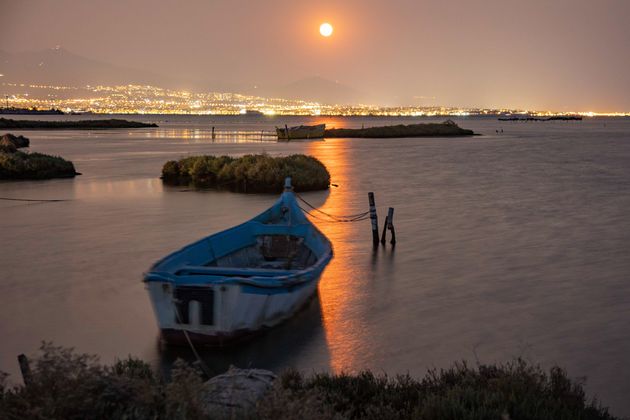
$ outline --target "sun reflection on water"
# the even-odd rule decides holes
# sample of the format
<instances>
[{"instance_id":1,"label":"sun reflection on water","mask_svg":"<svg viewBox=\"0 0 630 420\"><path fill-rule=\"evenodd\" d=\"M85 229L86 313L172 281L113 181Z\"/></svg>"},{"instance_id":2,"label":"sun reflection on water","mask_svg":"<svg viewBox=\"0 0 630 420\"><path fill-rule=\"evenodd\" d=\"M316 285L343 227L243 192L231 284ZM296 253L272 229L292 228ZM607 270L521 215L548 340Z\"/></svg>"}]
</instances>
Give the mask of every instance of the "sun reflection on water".
<instances>
[{"instance_id":1,"label":"sun reflection on water","mask_svg":"<svg viewBox=\"0 0 630 420\"><path fill-rule=\"evenodd\" d=\"M359 352L362 358L370 351L365 331L363 318L352 312L354 308L360 307L362 283L367 277L363 267L352 264L350 256L365 248L365 243L359 244L357 230L363 227L356 223L330 223L313 220L321 231L333 242L335 256L327 267L319 284L319 294L321 302L322 316L326 339L330 353L331 371L338 373L343 371L350 372L360 369ZM342 146L327 142L310 142L306 152L322 161L330 171L332 182L346 187L349 183L349 150ZM355 197L350 196L348 191L332 187L327 197L324 193L312 193L306 198L325 212L339 215L356 213L362 211Z\"/></svg>"},{"instance_id":2,"label":"sun reflection on water","mask_svg":"<svg viewBox=\"0 0 630 420\"><path fill-rule=\"evenodd\" d=\"M161 180L157 178L145 178L147 179L127 180L88 180L81 182L74 182L72 186L75 198L85 198L108 199L114 196L118 198L131 198L135 199L145 196L153 196L162 193L164 187Z\"/></svg>"},{"instance_id":3,"label":"sun reflection on water","mask_svg":"<svg viewBox=\"0 0 630 420\"><path fill-rule=\"evenodd\" d=\"M218 129L213 132L212 128L171 128L167 129L148 130L129 133L130 137L139 137L153 139L183 139L190 143L205 143L209 142L222 143L244 143L277 141L277 135L275 131L267 130L232 130Z\"/></svg>"}]
</instances>

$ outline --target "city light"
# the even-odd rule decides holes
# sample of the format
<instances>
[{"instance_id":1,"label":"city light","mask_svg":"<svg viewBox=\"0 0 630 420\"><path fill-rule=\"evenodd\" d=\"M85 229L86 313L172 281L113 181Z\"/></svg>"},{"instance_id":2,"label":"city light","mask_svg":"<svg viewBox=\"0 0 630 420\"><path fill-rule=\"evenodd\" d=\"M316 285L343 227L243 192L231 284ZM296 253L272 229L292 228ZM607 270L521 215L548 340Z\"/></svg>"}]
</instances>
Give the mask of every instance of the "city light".
<instances>
[{"instance_id":1,"label":"city light","mask_svg":"<svg viewBox=\"0 0 630 420\"><path fill-rule=\"evenodd\" d=\"M442 117L462 117L480 115L500 115L523 116L527 115L539 117L579 115L585 117L608 116L630 116L630 112L618 112L608 113L569 111L561 112L506 109L465 108L436 106L412 106L386 107L371 105L363 105L323 104L316 102L277 98L269 98L235 93L215 92L199 93L175 90L146 85L93 86L89 85L81 87L38 84L10 83L2 82L1 86L11 107L20 108L47 109L55 108L70 113L121 114L180 114L203 115L243 115L259 113L268 116L278 115L333 116Z\"/></svg>"}]
</instances>

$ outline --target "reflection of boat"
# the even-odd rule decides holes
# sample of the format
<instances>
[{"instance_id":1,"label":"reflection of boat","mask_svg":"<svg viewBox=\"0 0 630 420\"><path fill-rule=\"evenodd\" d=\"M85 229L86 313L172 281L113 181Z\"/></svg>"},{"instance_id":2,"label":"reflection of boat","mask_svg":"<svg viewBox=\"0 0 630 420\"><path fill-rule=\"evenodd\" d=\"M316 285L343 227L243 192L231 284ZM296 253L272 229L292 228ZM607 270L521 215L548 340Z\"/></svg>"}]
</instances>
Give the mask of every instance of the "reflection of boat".
<instances>
[{"instance_id":1,"label":"reflection of boat","mask_svg":"<svg viewBox=\"0 0 630 420\"><path fill-rule=\"evenodd\" d=\"M200 240L168 256L154 264L144 277L163 338L168 342L185 343L188 339L202 343L220 345L268 327L273 326L288 318L307 302L316 290L320 275L332 256L332 243L304 216L296 201L288 178L285 191L274 205L258 216L244 223Z\"/></svg>"},{"instance_id":2,"label":"reflection of boat","mask_svg":"<svg viewBox=\"0 0 630 420\"><path fill-rule=\"evenodd\" d=\"M302 125L293 127L289 127L281 128L276 127L276 132L279 140L309 139L318 139L324 137L325 128L325 124L320 124L318 125L311 125L313 126Z\"/></svg>"}]
</instances>

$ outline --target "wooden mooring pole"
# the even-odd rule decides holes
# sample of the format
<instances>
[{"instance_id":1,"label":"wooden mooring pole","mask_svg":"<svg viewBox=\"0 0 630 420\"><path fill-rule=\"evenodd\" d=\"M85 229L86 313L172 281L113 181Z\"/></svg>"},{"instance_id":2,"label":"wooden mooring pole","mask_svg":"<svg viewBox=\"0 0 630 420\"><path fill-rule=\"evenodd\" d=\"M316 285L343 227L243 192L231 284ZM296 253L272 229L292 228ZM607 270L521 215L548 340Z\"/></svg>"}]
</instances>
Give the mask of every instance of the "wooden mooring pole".
<instances>
[{"instance_id":1,"label":"wooden mooring pole","mask_svg":"<svg viewBox=\"0 0 630 420\"><path fill-rule=\"evenodd\" d=\"M395 231L393 223L393 218L394 208L389 207L388 211L388 215L386 216L380 241L383 246L386 242L386 235L388 229L391 233L391 239L390 243L394 246L396 242Z\"/></svg>"},{"instance_id":2,"label":"wooden mooring pole","mask_svg":"<svg viewBox=\"0 0 630 420\"><path fill-rule=\"evenodd\" d=\"M24 383L27 387L32 381L32 376L30 368L28 359L27 358L24 354L20 354L17 358Z\"/></svg>"},{"instance_id":3,"label":"wooden mooring pole","mask_svg":"<svg viewBox=\"0 0 630 420\"><path fill-rule=\"evenodd\" d=\"M382 234L380 240L381 244L384 245L385 245L386 241L386 234L388 226L388 217L386 216L383 227Z\"/></svg>"},{"instance_id":4,"label":"wooden mooring pole","mask_svg":"<svg viewBox=\"0 0 630 420\"><path fill-rule=\"evenodd\" d=\"M373 242L374 246L378 246L379 240L377 213L375 203L374 193L369 191L368 195L369 201L369 207L370 215L372 230Z\"/></svg>"},{"instance_id":5,"label":"wooden mooring pole","mask_svg":"<svg viewBox=\"0 0 630 420\"><path fill-rule=\"evenodd\" d=\"M387 228L390 230L391 234L391 239L390 243L395 246L396 242L395 229L393 224L393 220L394 208L389 207L388 211L388 215L386 219L387 221ZM383 243L385 242L383 239Z\"/></svg>"}]
</instances>

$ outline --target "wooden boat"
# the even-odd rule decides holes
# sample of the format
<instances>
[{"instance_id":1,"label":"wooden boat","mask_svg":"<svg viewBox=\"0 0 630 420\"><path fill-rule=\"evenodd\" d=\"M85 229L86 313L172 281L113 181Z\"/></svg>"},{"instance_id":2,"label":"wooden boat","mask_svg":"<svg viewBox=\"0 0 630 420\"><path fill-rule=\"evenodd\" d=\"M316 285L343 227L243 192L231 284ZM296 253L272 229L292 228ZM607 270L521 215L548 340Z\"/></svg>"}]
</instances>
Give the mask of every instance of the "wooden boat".
<instances>
[{"instance_id":1,"label":"wooden boat","mask_svg":"<svg viewBox=\"0 0 630 420\"><path fill-rule=\"evenodd\" d=\"M298 139L320 139L324 137L325 129L325 124L319 124L310 126L306 125L302 125L298 126L281 128L276 127L276 132L279 140L284 140L286 141Z\"/></svg>"},{"instance_id":2,"label":"wooden boat","mask_svg":"<svg viewBox=\"0 0 630 420\"><path fill-rule=\"evenodd\" d=\"M286 179L284 192L274 205L256 217L242 224L204 238L173 253L154 264L144 277L162 337L166 342L183 344L189 341L211 345L222 345L275 325L289 318L304 305L315 292L321 274L333 255L331 242L307 218L297 204L289 178Z\"/></svg>"}]
</instances>

